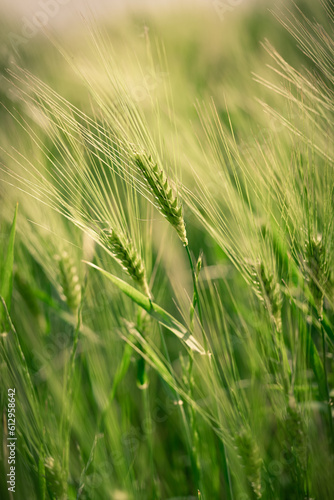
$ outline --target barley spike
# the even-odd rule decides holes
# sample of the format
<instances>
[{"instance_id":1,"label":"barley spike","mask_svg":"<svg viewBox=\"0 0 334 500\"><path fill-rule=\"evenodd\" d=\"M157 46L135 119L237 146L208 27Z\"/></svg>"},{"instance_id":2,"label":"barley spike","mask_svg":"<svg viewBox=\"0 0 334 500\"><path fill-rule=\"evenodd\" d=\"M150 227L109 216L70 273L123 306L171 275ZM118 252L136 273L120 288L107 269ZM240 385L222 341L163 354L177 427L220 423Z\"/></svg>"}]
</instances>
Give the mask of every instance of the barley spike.
<instances>
[{"instance_id":1,"label":"barley spike","mask_svg":"<svg viewBox=\"0 0 334 500\"><path fill-rule=\"evenodd\" d=\"M144 264L132 241L131 241L122 234L113 230L104 231L104 233L107 245L117 260L118 260L134 281L138 283L146 295L151 299L151 296L146 277L146 273Z\"/></svg>"},{"instance_id":2,"label":"barley spike","mask_svg":"<svg viewBox=\"0 0 334 500\"><path fill-rule=\"evenodd\" d=\"M160 166L149 156L144 153L135 152L135 162L140 171L145 178L156 200L157 205L159 209L169 222L176 230L184 246L188 245L184 219L183 220L182 207L178 204L178 200L174 193L164 172Z\"/></svg>"}]
</instances>

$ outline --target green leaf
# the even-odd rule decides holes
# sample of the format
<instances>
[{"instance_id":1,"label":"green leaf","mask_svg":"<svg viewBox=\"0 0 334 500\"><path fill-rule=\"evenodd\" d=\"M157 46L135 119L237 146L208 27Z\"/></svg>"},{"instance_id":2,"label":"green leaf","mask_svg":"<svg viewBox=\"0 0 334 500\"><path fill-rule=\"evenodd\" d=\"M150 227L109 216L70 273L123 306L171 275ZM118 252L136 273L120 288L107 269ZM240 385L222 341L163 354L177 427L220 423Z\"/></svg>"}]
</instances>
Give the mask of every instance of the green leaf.
<instances>
[{"instance_id":1,"label":"green leaf","mask_svg":"<svg viewBox=\"0 0 334 500\"><path fill-rule=\"evenodd\" d=\"M16 227L16 223L18 208L18 203L15 209L15 211L8 242L6 258L4 260L1 264L0 296L4 299L9 313L10 311L11 299L12 295L13 283L13 275L14 253L15 235ZM0 313L0 323L4 322L5 316L5 312L1 306Z\"/></svg>"},{"instance_id":2,"label":"green leaf","mask_svg":"<svg viewBox=\"0 0 334 500\"><path fill-rule=\"evenodd\" d=\"M162 325L168 329L184 342L190 349L201 354L205 354L205 351L201 345L190 333L185 326L180 323L172 316L162 308L148 299L145 295L127 283L92 263L84 261L88 265L100 271L104 275L125 294L129 297Z\"/></svg>"}]
</instances>

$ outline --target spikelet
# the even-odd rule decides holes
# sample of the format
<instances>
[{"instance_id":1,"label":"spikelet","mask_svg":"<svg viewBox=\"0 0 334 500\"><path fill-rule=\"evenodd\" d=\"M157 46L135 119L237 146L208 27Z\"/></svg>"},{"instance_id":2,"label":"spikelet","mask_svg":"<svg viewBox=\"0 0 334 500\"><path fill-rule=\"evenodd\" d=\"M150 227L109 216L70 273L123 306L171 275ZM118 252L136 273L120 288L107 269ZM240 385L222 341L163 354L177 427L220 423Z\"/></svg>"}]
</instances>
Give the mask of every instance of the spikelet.
<instances>
[{"instance_id":1,"label":"spikelet","mask_svg":"<svg viewBox=\"0 0 334 500\"><path fill-rule=\"evenodd\" d=\"M253 283L255 286L256 292L258 296L268 310L276 326L276 330L280 332L282 327L281 311L282 307L282 298L279 283L275 282L275 278L273 273L268 274L262 262L252 266L252 275Z\"/></svg>"},{"instance_id":2,"label":"spikelet","mask_svg":"<svg viewBox=\"0 0 334 500\"><path fill-rule=\"evenodd\" d=\"M66 251L62 251L61 256L55 256L55 258L58 262L59 272L59 282L61 290L61 298L67 303L69 307L72 311L76 311L80 303L81 297L81 287L79 282L79 278L76 266L74 264L72 259Z\"/></svg>"},{"instance_id":3,"label":"spikelet","mask_svg":"<svg viewBox=\"0 0 334 500\"><path fill-rule=\"evenodd\" d=\"M261 488L261 476L262 460L260 455L260 451L256 443L251 434L250 430L243 429L235 438L236 445L238 453L241 458L249 486L251 498L258 499L262 497Z\"/></svg>"},{"instance_id":4,"label":"spikelet","mask_svg":"<svg viewBox=\"0 0 334 500\"><path fill-rule=\"evenodd\" d=\"M118 260L134 281L138 283L146 295L151 298L150 290L147 283L145 267L143 262L132 241L131 241L120 233L113 230L103 231L103 240L116 258Z\"/></svg>"},{"instance_id":5,"label":"spikelet","mask_svg":"<svg viewBox=\"0 0 334 500\"><path fill-rule=\"evenodd\" d=\"M174 196L173 191L163 170L152 158L144 153L135 152L135 162L143 176L144 176L155 198L159 209L169 222L176 230L184 246L188 245L184 219L183 220L182 208L179 204L176 196Z\"/></svg>"},{"instance_id":6,"label":"spikelet","mask_svg":"<svg viewBox=\"0 0 334 500\"><path fill-rule=\"evenodd\" d=\"M324 290L330 278L330 272L326 250L321 235L316 238L312 238L305 243L305 250L304 269L306 280L308 281L310 290L313 296L319 317L322 318L323 308Z\"/></svg>"}]
</instances>

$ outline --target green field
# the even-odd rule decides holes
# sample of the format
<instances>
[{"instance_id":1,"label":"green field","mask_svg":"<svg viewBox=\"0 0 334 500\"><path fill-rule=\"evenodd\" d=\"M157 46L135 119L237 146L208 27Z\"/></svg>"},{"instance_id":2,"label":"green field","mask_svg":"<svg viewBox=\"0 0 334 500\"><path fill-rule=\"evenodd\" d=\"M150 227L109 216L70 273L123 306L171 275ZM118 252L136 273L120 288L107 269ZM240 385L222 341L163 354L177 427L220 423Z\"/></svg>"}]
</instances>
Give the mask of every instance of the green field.
<instances>
[{"instance_id":1,"label":"green field","mask_svg":"<svg viewBox=\"0 0 334 500\"><path fill-rule=\"evenodd\" d=\"M306 1L250 2L228 0L189 7L140 9L110 19L78 16L76 25L56 32L47 26L28 37L19 21L2 19L0 65L0 353L1 405L0 500L161 500L331 500L334 496L334 11L332 0Z\"/></svg>"}]
</instances>

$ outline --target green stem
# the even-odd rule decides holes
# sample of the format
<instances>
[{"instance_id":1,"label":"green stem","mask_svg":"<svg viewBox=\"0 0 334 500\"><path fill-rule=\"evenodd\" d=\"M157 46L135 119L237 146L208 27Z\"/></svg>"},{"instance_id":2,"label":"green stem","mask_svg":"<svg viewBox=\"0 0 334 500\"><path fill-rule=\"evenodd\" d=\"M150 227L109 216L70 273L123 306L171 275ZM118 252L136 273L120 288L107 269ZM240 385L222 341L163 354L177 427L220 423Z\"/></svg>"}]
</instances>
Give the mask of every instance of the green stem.
<instances>
[{"instance_id":1,"label":"green stem","mask_svg":"<svg viewBox=\"0 0 334 500\"><path fill-rule=\"evenodd\" d=\"M207 353L207 340L204 332L203 321L202 312L201 308L199 295L195 270L190 252L189 245L185 246L189 261L192 275L193 287L194 298L193 307L197 304L198 314L202 331L204 348Z\"/></svg>"},{"instance_id":2,"label":"green stem","mask_svg":"<svg viewBox=\"0 0 334 500\"><path fill-rule=\"evenodd\" d=\"M188 450L191 451L191 438L189 428L184 409L183 405L177 404L179 405L177 405L180 411L182 418L185 430L186 438L187 442ZM170 358L165 339L163 334L161 325L159 323L158 325L159 329L161 338L167 361L168 361L170 367L171 366L172 366ZM181 397L177 390L171 388L174 393L175 393L176 399L177 402L181 401ZM172 375L175 386L176 386L176 380L171 370L171 375Z\"/></svg>"},{"instance_id":3,"label":"green stem","mask_svg":"<svg viewBox=\"0 0 334 500\"><path fill-rule=\"evenodd\" d=\"M63 428L65 436L64 455L63 459L64 483L68 481L69 475L70 438L71 424L72 399L74 379L75 361L79 339L79 336L81 324L81 307L80 305L77 315L77 324L74 331L73 341L66 379L65 392L65 397L61 428Z\"/></svg>"},{"instance_id":4,"label":"green stem","mask_svg":"<svg viewBox=\"0 0 334 500\"><path fill-rule=\"evenodd\" d=\"M198 433L196 427L197 422L196 415L194 408L190 405L189 409L190 423L192 444L193 456L193 467L195 474L197 491L201 494L202 498L204 498L203 493L201 474L200 466L199 453L199 440ZM193 357L191 353L189 356L188 378L189 390L189 395L192 400L193 398L193 380L192 376L193 362Z\"/></svg>"},{"instance_id":5,"label":"green stem","mask_svg":"<svg viewBox=\"0 0 334 500\"><path fill-rule=\"evenodd\" d=\"M70 438L71 426L72 399L74 383L75 362L79 340L80 331L82 323L82 310L84 301L84 297L87 284L87 276L86 274L81 290L81 301L77 310L77 320L73 336L73 342L67 370L65 368L65 397L60 427L61 433L64 432L64 443L63 462L64 486L67 492L67 484L69 477Z\"/></svg>"},{"instance_id":6,"label":"green stem","mask_svg":"<svg viewBox=\"0 0 334 500\"><path fill-rule=\"evenodd\" d=\"M131 359L131 355L133 351L132 347L127 344L125 345L121 362L115 374L112 386L109 392L105 406L100 414L97 424L98 432L102 432L105 424L105 419L109 409L114 399L116 392L116 390L119 384L123 379L127 372L130 364Z\"/></svg>"},{"instance_id":7,"label":"green stem","mask_svg":"<svg viewBox=\"0 0 334 500\"><path fill-rule=\"evenodd\" d=\"M190 252L189 245L185 246L187 253L191 269L192 275L193 284L194 294L196 298L196 302L198 310L198 313L201 325L203 325L202 315L200 303L199 299L199 295L198 291L197 282L195 271L192 259Z\"/></svg>"}]
</instances>

